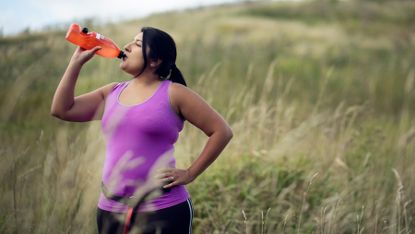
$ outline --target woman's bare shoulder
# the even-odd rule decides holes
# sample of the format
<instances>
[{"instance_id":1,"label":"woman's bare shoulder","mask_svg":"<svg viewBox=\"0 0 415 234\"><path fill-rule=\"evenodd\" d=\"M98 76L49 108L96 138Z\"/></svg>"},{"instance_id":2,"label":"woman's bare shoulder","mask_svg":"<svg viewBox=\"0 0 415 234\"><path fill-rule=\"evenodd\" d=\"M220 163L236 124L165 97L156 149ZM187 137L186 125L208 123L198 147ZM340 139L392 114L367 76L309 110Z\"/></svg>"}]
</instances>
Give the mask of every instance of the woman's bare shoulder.
<instances>
[{"instance_id":1,"label":"woman's bare shoulder","mask_svg":"<svg viewBox=\"0 0 415 234\"><path fill-rule=\"evenodd\" d=\"M181 103L186 102L190 102L196 98L198 99L202 99L202 97L195 91L190 88L179 83L174 83L172 82L169 93L170 93L170 98L173 106L174 105L179 106Z\"/></svg>"},{"instance_id":2,"label":"woman's bare shoulder","mask_svg":"<svg viewBox=\"0 0 415 234\"><path fill-rule=\"evenodd\" d=\"M179 83L172 82L169 88L169 95L170 103L173 109L179 116L183 117L183 114L181 110L181 106L183 105L184 101L188 101L191 102L194 98L195 95L197 95L196 92L189 88Z\"/></svg>"},{"instance_id":3,"label":"woman's bare shoulder","mask_svg":"<svg viewBox=\"0 0 415 234\"><path fill-rule=\"evenodd\" d=\"M171 85L171 89L170 93L173 97L177 99L178 98L185 98L190 96L195 95L199 96L195 91L190 88L179 83L175 83L173 81Z\"/></svg>"},{"instance_id":4,"label":"woman's bare shoulder","mask_svg":"<svg viewBox=\"0 0 415 234\"><path fill-rule=\"evenodd\" d=\"M173 84L171 88L171 93L172 101L179 112L183 117L185 119L190 123L202 130L206 135L210 136L216 129L221 128L225 122L219 113L210 106L208 102L195 91L187 87L180 84Z\"/></svg>"},{"instance_id":5,"label":"woman's bare shoulder","mask_svg":"<svg viewBox=\"0 0 415 234\"><path fill-rule=\"evenodd\" d=\"M181 111L184 106L195 106L206 102L197 92L181 84L177 83L172 83L171 86L170 94L170 98L172 106Z\"/></svg>"},{"instance_id":6,"label":"woman's bare shoulder","mask_svg":"<svg viewBox=\"0 0 415 234\"><path fill-rule=\"evenodd\" d=\"M120 84L120 82L112 82L110 83L109 83L101 87L100 86L101 92L102 93L104 100L110 92L114 89L116 85Z\"/></svg>"}]
</instances>

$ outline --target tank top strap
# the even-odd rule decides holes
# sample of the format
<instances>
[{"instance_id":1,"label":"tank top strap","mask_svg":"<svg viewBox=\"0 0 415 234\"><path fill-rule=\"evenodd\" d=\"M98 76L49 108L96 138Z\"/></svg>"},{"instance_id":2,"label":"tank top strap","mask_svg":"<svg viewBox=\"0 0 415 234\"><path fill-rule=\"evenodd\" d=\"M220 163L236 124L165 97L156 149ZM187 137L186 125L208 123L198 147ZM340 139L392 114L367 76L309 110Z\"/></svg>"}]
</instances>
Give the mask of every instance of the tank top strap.
<instances>
[{"instance_id":1,"label":"tank top strap","mask_svg":"<svg viewBox=\"0 0 415 234\"><path fill-rule=\"evenodd\" d=\"M165 80L159 85L161 86L157 89L155 94L154 95L154 99L157 99L157 101L166 100L168 100L168 88L171 81L167 80Z\"/></svg>"},{"instance_id":2,"label":"tank top strap","mask_svg":"<svg viewBox=\"0 0 415 234\"><path fill-rule=\"evenodd\" d=\"M173 81L168 80L164 80L166 81L163 81L162 85L161 90L160 90L162 94L168 97L168 89L170 85L172 82Z\"/></svg>"},{"instance_id":3,"label":"tank top strap","mask_svg":"<svg viewBox=\"0 0 415 234\"><path fill-rule=\"evenodd\" d=\"M123 81L119 83L115 86L113 91L115 96L116 96L117 100L118 98L118 97L124 88L128 85L130 81Z\"/></svg>"},{"instance_id":4,"label":"tank top strap","mask_svg":"<svg viewBox=\"0 0 415 234\"><path fill-rule=\"evenodd\" d=\"M121 88L129 81L121 81L123 82L119 82L112 88L111 92L118 92L120 91L120 87Z\"/></svg>"}]
</instances>

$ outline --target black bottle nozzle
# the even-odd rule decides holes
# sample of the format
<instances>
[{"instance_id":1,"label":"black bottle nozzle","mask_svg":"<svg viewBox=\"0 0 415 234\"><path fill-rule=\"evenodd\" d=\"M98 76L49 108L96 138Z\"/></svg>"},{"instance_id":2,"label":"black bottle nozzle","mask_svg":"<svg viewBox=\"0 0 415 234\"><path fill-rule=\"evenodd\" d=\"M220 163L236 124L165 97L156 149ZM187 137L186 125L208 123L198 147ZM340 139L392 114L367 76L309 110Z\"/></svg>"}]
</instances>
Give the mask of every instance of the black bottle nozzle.
<instances>
[{"instance_id":1,"label":"black bottle nozzle","mask_svg":"<svg viewBox=\"0 0 415 234\"><path fill-rule=\"evenodd\" d=\"M83 33L87 34L89 30L87 29L89 28L84 27L82 30Z\"/></svg>"},{"instance_id":2,"label":"black bottle nozzle","mask_svg":"<svg viewBox=\"0 0 415 234\"><path fill-rule=\"evenodd\" d=\"M126 55L126 54L121 50L118 56L117 57L117 58L122 59L127 56Z\"/></svg>"}]
</instances>

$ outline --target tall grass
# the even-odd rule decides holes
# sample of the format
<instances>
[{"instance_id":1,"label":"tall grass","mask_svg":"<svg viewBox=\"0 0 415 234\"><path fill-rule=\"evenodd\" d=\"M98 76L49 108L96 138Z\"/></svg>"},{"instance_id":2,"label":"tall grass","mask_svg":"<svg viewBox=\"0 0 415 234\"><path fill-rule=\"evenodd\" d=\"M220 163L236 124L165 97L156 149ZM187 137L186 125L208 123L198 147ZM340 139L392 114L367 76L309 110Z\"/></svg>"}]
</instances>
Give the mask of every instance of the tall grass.
<instances>
[{"instance_id":1,"label":"tall grass","mask_svg":"<svg viewBox=\"0 0 415 234\"><path fill-rule=\"evenodd\" d=\"M298 3L292 5L267 3L231 6L177 13L173 12L95 29L113 37L120 44L131 40L139 26L150 25L167 30L176 39L179 54L178 67L183 71L190 87L200 94L229 121L236 137L212 166L188 186L195 208L194 233L411 233L414 229L414 158L415 146L414 41L410 27L414 4L407 3L364 4L362 9L344 2L346 10L325 1L324 11L333 10L330 17L315 13L322 4ZM1 135L0 198L0 233L96 233L95 212L105 151L105 143L101 135L99 121L87 123L66 123L53 118L48 114L52 96L74 48L63 40L63 32L0 39L0 48L4 56L0 58ZM110 82L130 79L118 69L117 62L96 57L85 66L78 81L76 94L80 94ZM176 145L177 168L186 168L195 160L207 140L201 131L187 123ZM367 34L369 26L356 17L361 9L371 13L370 21L377 27ZM407 12L401 18L388 12L389 5ZM339 23L338 18L345 19L345 23ZM311 25L307 19L315 19Z\"/></svg>"}]
</instances>

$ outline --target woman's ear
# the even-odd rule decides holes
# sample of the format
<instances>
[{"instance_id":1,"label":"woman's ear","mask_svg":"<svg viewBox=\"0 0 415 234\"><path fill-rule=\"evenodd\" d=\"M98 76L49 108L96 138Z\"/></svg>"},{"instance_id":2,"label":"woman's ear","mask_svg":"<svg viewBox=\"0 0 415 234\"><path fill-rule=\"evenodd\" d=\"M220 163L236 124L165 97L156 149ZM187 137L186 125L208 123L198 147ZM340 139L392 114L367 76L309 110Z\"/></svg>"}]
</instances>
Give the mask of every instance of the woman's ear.
<instances>
[{"instance_id":1,"label":"woman's ear","mask_svg":"<svg viewBox=\"0 0 415 234\"><path fill-rule=\"evenodd\" d=\"M150 62L150 66L153 68L157 68L162 62L162 60L160 59L156 59L158 60L153 60Z\"/></svg>"}]
</instances>

